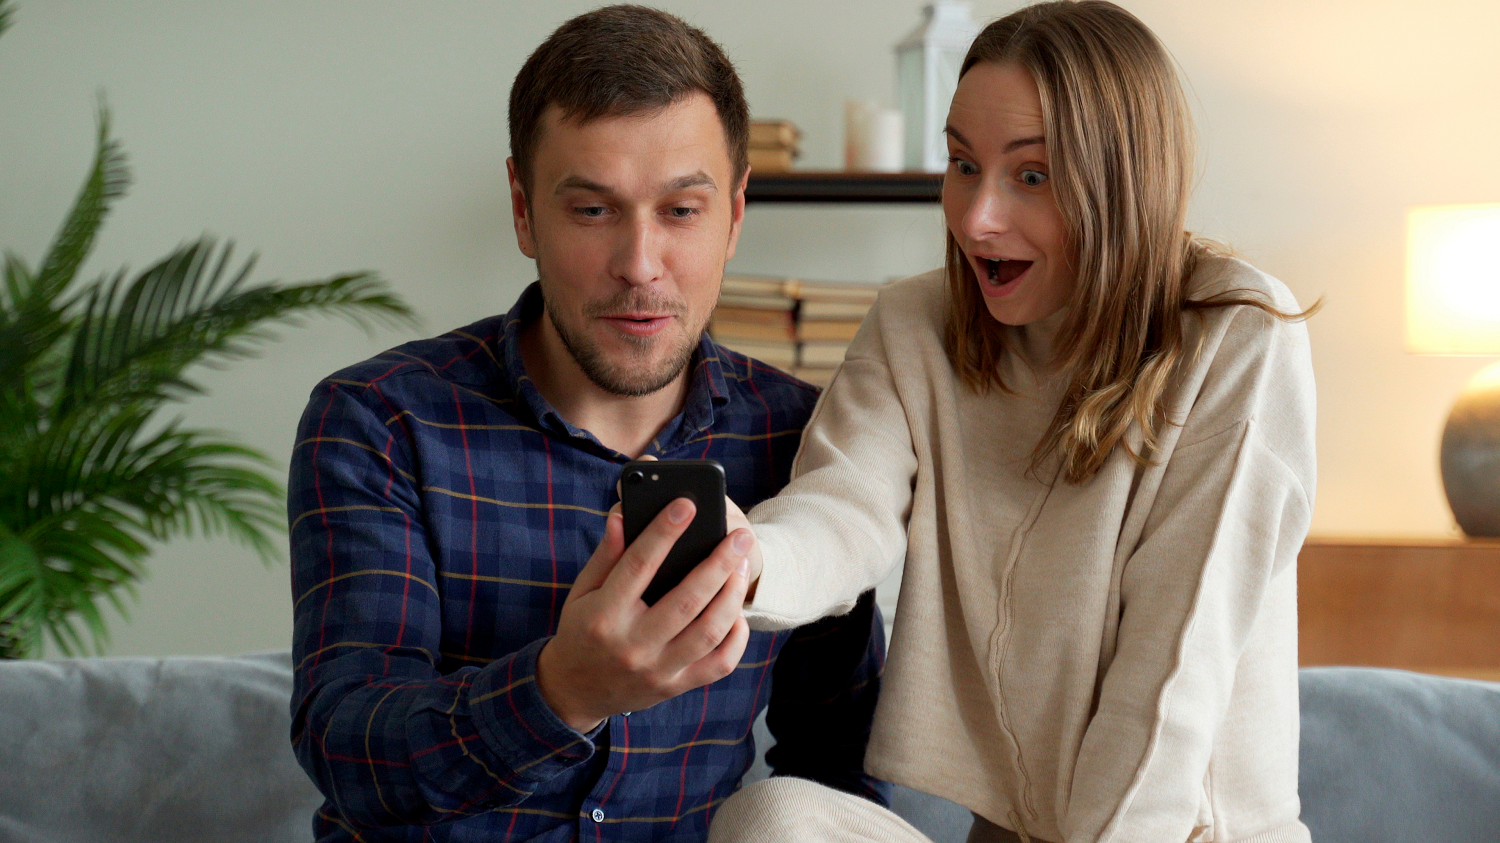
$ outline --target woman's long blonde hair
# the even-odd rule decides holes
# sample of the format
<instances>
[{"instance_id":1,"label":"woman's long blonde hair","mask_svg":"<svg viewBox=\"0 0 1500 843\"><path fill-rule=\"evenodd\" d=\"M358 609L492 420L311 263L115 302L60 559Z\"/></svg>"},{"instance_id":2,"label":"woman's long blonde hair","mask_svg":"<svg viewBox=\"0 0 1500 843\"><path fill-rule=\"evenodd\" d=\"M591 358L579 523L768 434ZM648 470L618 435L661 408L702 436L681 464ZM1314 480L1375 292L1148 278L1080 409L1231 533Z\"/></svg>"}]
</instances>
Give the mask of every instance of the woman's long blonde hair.
<instances>
[{"instance_id":1,"label":"woman's long blonde hair","mask_svg":"<svg viewBox=\"0 0 1500 843\"><path fill-rule=\"evenodd\" d=\"M1168 419L1165 400L1172 375L1188 353L1182 319L1183 311L1240 304L1254 306L1285 319L1308 315L1282 313L1257 296L1233 292L1205 301L1189 301L1185 287L1200 257L1214 248L1185 231L1193 172L1193 140L1189 109L1169 55L1151 31L1129 12L1105 0L1059 1L1025 7L988 25L972 44L961 67L960 77L978 63L1012 63L1027 69L1038 84L1053 193L1064 222L1076 281L1069 312L1056 337L1060 369L1070 380L1060 406L1034 454L1034 469L1054 453L1061 455L1061 477L1073 484L1092 479L1116 446L1125 447L1139 464L1147 464ZM972 270L950 230L947 236L945 272L952 301L944 338L946 351L962 382L974 390L1005 389L998 364L1007 347L1007 330L988 313ZM1143 452L1132 451L1123 441L1132 423L1141 428Z\"/></svg>"}]
</instances>

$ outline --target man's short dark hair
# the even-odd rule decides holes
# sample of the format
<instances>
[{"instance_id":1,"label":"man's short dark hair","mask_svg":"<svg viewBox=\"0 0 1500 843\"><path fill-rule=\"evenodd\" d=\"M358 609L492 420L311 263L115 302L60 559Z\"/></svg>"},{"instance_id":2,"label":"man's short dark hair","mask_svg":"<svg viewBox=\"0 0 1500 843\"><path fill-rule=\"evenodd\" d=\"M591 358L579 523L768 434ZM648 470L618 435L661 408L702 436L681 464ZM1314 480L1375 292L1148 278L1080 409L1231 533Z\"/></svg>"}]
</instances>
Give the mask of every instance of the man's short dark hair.
<instances>
[{"instance_id":1,"label":"man's short dark hair","mask_svg":"<svg viewBox=\"0 0 1500 843\"><path fill-rule=\"evenodd\" d=\"M700 90L715 104L726 138L735 185L748 169L749 113L741 81L723 49L699 29L668 13L637 5L611 5L580 15L562 24L529 57L513 82L509 103L510 144L519 179L529 196L542 115L550 104L558 105L564 119L580 122L659 111Z\"/></svg>"}]
</instances>

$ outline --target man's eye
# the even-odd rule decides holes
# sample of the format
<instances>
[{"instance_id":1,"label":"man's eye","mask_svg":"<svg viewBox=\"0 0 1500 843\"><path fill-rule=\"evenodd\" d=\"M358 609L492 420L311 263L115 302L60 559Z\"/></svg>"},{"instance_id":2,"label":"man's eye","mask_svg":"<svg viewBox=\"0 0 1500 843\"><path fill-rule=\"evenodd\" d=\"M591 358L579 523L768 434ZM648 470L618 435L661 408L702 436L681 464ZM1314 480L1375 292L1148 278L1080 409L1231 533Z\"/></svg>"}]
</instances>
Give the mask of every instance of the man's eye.
<instances>
[{"instance_id":1,"label":"man's eye","mask_svg":"<svg viewBox=\"0 0 1500 843\"><path fill-rule=\"evenodd\" d=\"M949 163L960 175L969 176L977 173L977 168L971 163L955 156L949 158Z\"/></svg>"},{"instance_id":2,"label":"man's eye","mask_svg":"<svg viewBox=\"0 0 1500 843\"><path fill-rule=\"evenodd\" d=\"M687 219L697 215L698 209L693 207L681 206L669 208L669 213L673 218L682 219Z\"/></svg>"},{"instance_id":3,"label":"man's eye","mask_svg":"<svg viewBox=\"0 0 1500 843\"><path fill-rule=\"evenodd\" d=\"M587 218L596 218L601 217L606 213L606 209L602 206L582 206L575 209L575 213Z\"/></svg>"},{"instance_id":4,"label":"man's eye","mask_svg":"<svg viewBox=\"0 0 1500 843\"><path fill-rule=\"evenodd\" d=\"M1038 187L1045 183L1048 177L1046 174L1036 170L1024 170L1020 175L1020 180L1026 185L1032 187Z\"/></svg>"}]
</instances>

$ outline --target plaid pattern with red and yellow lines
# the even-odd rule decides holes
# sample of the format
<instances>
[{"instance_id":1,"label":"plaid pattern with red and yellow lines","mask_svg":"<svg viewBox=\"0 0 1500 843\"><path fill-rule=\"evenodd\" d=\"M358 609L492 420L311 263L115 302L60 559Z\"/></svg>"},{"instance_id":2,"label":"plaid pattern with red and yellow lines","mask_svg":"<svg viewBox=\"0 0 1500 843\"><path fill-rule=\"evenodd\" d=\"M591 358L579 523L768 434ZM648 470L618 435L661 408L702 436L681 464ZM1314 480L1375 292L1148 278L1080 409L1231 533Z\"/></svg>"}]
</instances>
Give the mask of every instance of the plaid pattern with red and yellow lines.
<instances>
[{"instance_id":1,"label":"plaid pattern with red and yellow lines","mask_svg":"<svg viewBox=\"0 0 1500 843\"><path fill-rule=\"evenodd\" d=\"M327 800L312 822L318 840L401 841L675 841L702 840L716 805L735 790L754 757L751 723L769 703L778 744L768 757L776 771L810 778L884 802L889 789L861 771L884 654L882 623L868 595L855 612L789 634L753 633L738 669L720 681L579 735L545 706L534 682L537 652L553 632L568 587L601 538L619 467L628 459L556 415L525 375L517 344L517 329L541 313L540 291L533 284L509 312L437 338L410 343L337 373L317 386L299 427L289 486L295 632L294 748ZM731 497L746 510L782 487L817 392L790 376L724 349L705 337L696 354L687 404L647 451L662 458L713 458L724 464Z\"/></svg>"}]
</instances>

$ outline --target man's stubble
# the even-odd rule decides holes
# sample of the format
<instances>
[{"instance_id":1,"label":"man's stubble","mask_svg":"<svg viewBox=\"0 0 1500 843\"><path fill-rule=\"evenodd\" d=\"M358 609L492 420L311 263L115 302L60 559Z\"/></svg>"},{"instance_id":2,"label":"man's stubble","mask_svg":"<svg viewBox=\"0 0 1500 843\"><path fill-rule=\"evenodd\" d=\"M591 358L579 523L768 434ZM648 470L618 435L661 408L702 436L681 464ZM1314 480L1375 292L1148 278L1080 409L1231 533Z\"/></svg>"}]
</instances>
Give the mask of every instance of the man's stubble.
<instances>
[{"instance_id":1,"label":"man's stubble","mask_svg":"<svg viewBox=\"0 0 1500 843\"><path fill-rule=\"evenodd\" d=\"M610 394L625 397L639 397L653 394L675 381L690 364L707 324L706 314L699 325L691 325L657 366L651 368L643 359L612 360L596 342L580 331L575 331L555 308L552 299L546 296L544 283L544 309L565 348L590 381ZM588 304L584 309L584 318L591 319L626 312L672 313L680 321L689 317L685 303L648 290L633 287L605 300ZM659 343L667 341L659 337L634 337L626 335L622 337L628 345L647 353Z\"/></svg>"}]
</instances>

